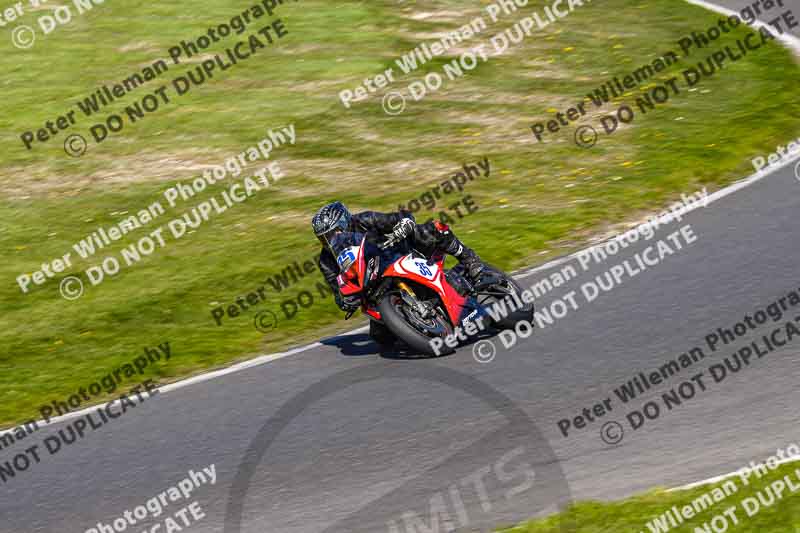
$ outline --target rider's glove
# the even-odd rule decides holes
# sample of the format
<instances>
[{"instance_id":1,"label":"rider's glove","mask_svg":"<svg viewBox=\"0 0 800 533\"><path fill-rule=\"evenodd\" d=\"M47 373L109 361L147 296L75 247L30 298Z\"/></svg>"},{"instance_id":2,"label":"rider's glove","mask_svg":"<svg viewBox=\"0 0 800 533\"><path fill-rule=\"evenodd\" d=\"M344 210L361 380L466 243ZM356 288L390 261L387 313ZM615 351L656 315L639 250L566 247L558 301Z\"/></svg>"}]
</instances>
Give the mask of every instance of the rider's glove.
<instances>
[{"instance_id":1,"label":"rider's glove","mask_svg":"<svg viewBox=\"0 0 800 533\"><path fill-rule=\"evenodd\" d=\"M345 312L349 312L357 310L361 304L361 297L354 295L344 296L339 293L335 293L335 301L337 305L341 310Z\"/></svg>"},{"instance_id":2,"label":"rider's glove","mask_svg":"<svg viewBox=\"0 0 800 533\"><path fill-rule=\"evenodd\" d=\"M386 234L387 240L380 246L383 248L388 248L400 242L413 233L416 224L412 218L403 218L393 228L392 233Z\"/></svg>"}]
</instances>

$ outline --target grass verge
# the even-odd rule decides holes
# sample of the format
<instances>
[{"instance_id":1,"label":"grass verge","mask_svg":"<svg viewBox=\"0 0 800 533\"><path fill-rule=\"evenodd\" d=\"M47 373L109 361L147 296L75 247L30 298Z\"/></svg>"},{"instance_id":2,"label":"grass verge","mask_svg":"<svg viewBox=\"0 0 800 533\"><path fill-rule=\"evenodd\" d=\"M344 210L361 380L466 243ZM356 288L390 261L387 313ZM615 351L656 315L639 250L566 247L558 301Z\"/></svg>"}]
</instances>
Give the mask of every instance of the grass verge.
<instances>
[{"instance_id":1,"label":"grass verge","mask_svg":"<svg viewBox=\"0 0 800 533\"><path fill-rule=\"evenodd\" d=\"M590 501L577 503L562 514L497 531L501 533L562 533L561 524L570 524L570 533L649 533L653 532L700 533L731 531L746 533L788 533L797 531L800 526L800 470L797 463L788 463L760 477L754 473L745 481L737 475L719 483L683 491L667 492L659 490L617 502L609 503ZM687 518L676 518L674 509ZM668 516L668 511L673 518L675 526ZM789 486L785 477L793 484Z\"/></svg>"},{"instance_id":2,"label":"grass verge","mask_svg":"<svg viewBox=\"0 0 800 533\"><path fill-rule=\"evenodd\" d=\"M772 42L634 121L588 150L574 146L570 127L537 144L529 127L578 102L594 87L678 48L678 39L716 24L717 17L699 8L668 0L595 0L528 38L393 117L382 112L380 92L346 110L336 94L386 70L402 54L485 13L478 1L371 2L306 0L279 8L289 36L95 145L81 159L64 156L63 137L73 131L87 136L97 117L82 117L76 128L26 151L18 136L56 118L99 87L119 81L168 54L169 47L196 37L252 5L252 1L204 0L189 7L132 0L123 4L104 3L40 39L31 50L15 50L8 41L0 45L0 66L6 74L1 140L5 141L0 174L0 279L0 424L11 425L36 416L39 405L66 398L141 354L144 347L170 341L173 357L126 381L125 387L148 378L165 382L305 341L344 325L330 298L316 293L317 272L278 292L264 281L296 260L302 264L318 247L309 230L309 217L322 204L339 198L354 210L391 210L486 156L492 173L416 214L420 219L448 214L458 235L490 262L508 270L569 252L598 235L701 187L718 188L751 172L749 160L798 135L800 71L788 52ZM14 279L71 250L74 242L155 202L172 183L190 180L264 138L267 129L293 123L297 130L297 144L272 152L286 174L280 182L216 217L96 286L89 286L84 271L149 233L230 185L230 178L166 213L150 224L23 295ZM232 36L108 106L100 116L117 113L241 38ZM707 56L700 50L580 121L599 128L600 116L636 98ZM210 313L265 285L267 298L217 327ZM82 299L68 302L59 297L59 279L78 274L88 286ZM499 21L469 43L480 44L542 6L539 2ZM315 304L287 320L281 304L303 291L315 294ZM388 90L404 87L456 57L448 54L397 80ZM252 327L256 312L271 309L279 318L278 328L265 335ZM468 194L479 211L459 219L452 206ZM717 42L720 47L747 34L743 26ZM260 169L252 164L243 176Z\"/></svg>"}]
</instances>

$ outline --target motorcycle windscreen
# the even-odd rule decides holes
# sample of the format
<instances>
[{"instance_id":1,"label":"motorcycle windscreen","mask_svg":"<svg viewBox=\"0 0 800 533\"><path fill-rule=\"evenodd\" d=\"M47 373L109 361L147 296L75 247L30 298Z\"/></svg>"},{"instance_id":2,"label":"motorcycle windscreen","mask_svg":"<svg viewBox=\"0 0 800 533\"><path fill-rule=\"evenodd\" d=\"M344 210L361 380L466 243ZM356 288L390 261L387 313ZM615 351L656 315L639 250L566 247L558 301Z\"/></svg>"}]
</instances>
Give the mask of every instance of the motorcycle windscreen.
<instances>
[{"instance_id":1,"label":"motorcycle windscreen","mask_svg":"<svg viewBox=\"0 0 800 533\"><path fill-rule=\"evenodd\" d=\"M328 236L328 244L335 258L338 258L341 253L350 248L359 246L364 236L364 233L352 232L343 232L339 231Z\"/></svg>"},{"instance_id":2,"label":"motorcycle windscreen","mask_svg":"<svg viewBox=\"0 0 800 533\"><path fill-rule=\"evenodd\" d=\"M367 250L361 250L361 246L364 234L356 232L339 232L330 239L331 249L338 265L340 273L338 277L341 293L346 295L358 293L363 289L362 280L363 272L361 272L363 265L358 259L360 254Z\"/></svg>"}]
</instances>

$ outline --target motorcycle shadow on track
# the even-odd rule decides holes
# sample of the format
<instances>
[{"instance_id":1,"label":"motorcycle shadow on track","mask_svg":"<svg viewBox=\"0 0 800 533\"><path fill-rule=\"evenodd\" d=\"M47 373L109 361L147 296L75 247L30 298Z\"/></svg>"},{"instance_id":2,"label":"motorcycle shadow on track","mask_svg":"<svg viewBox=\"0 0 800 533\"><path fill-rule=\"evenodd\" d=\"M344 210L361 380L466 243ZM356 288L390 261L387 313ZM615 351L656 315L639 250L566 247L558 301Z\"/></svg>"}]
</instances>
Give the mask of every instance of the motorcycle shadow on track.
<instances>
[{"instance_id":1,"label":"motorcycle shadow on track","mask_svg":"<svg viewBox=\"0 0 800 533\"><path fill-rule=\"evenodd\" d=\"M390 347L382 346L371 339L367 333L356 333L331 337L320 340L321 344L339 348L341 355L355 357L378 355L387 359L437 359L457 354L458 351L452 353L435 356L420 353L414 350L401 341L397 341ZM489 330L481 333L459 344L459 350L468 347L481 339L495 337L498 332Z\"/></svg>"}]
</instances>

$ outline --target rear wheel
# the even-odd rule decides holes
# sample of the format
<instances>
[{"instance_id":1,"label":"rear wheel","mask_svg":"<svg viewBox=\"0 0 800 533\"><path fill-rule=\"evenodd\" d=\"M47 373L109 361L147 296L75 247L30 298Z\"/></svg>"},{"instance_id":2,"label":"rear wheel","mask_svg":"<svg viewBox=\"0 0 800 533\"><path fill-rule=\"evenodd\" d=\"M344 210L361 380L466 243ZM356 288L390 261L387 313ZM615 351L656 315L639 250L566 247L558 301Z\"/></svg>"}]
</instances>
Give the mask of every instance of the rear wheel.
<instances>
[{"instance_id":1,"label":"rear wheel","mask_svg":"<svg viewBox=\"0 0 800 533\"><path fill-rule=\"evenodd\" d=\"M496 277L497 281L485 287L480 287L478 291L478 300L483 306L488 307L494 306L497 311L505 314L495 322L496 326L505 329L513 328L520 320L533 321L534 307L533 303L525 304L522 300L522 288L517 281L500 270L490 267L490 273ZM512 310L512 306L518 308Z\"/></svg>"},{"instance_id":2,"label":"rear wheel","mask_svg":"<svg viewBox=\"0 0 800 533\"><path fill-rule=\"evenodd\" d=\"M433 316L423 317L397 293L390 293L385 295L378 305L378 310L384 323L393 334L402 340L414 350L427 355L437 355L430 343L433 338L443 338L453 333L453 329L446 317L442 314L441 309L437 306ZM454 349L443 344L439 350L440 355L452 353Z\"/></svg>"}]
</instances>

